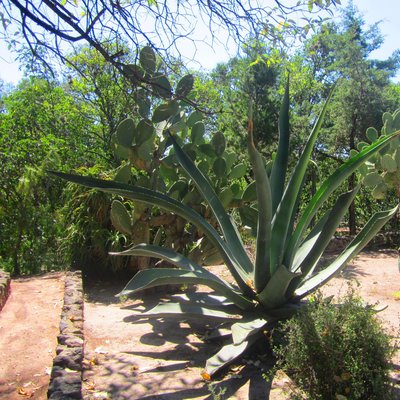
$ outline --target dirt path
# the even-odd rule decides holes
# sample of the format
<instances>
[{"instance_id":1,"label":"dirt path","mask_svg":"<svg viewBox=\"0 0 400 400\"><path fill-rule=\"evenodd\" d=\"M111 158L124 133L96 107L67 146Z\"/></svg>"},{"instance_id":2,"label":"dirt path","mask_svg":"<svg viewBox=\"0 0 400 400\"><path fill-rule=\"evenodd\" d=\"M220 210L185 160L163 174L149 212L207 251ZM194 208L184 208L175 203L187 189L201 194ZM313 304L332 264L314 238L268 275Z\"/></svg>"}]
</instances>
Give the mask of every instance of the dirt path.
<instances>
[{"instance_id":1,"label":"dirt path","mask_svg":"<svg viewBox=\"0 0 400 400\"><path fill-rule=\"evenodd\" d=\"M270 400L282 400L286 398L276 386L284 384L284 380L277 380L272 390L262 377L259 368L251 365L235 368L220 382L216 382L214 388L202 380L200 375L206 359L217 351L217 347L204 343L200 336L206 331L201 323L194 321L180 322L170 319L160 319L149 322L138 317L140 309L150 308L157 303L158 296L147 296L145 300L127 301L121 304L113 295L121 290L122 286L98 285L89 288L85 305L85 350L86 366L84 386L85 400L107 399L116 400L154 399L161 400L198 399L214 399L222 391L221 399L266 399L268 391ZM59 326L60 313L63 301L64 273L53 273L12 281L12 292L0 315L0 399L11 400L29 398L45 400ZM393 334L398 334L400 317L400 301L397 296L400 289L400 278L396 253L364 253L348 266L345 272L324 289L325 295L345 293L348 281L359 285L358 291L368 303L380 302L380 306L389 306L380 315ZM400 360L399 353L394 360L399 370ZM217 273L222 274L222 267L216 267Z\"/></svg>"},{"instance_id":2,"label":"dirt path","mask_svg":"<svg viewBox=\"0 0 400 400\"><path fill-rule=\"evenodd\" d=\"M59 330L60 313L63 301L64 289L64 273L51 273L43 275L12 280L11 285L11 294L0 314L0 399L13 400L26 398L45 400L53 358L55 354L56 340Z\"/></svg>"},{"instance_id":3,"label":"dirt path","mask_svg":"<svg viewBox=\"0 0 400 400\"><path fill-rule=\"evenodd\" d=\"M204 327L195 321L181 322L171 319L143 320L138 315L140 310L149 309L157 303L158 296L146 296L144 300L127 301L121 304L111 296L118 293L123 287L98 285L88 288L85 306L85 342L86 365L84 388L85 400L103 399L120 400L150 399L165 400L194 399L214 399L209 384L203 381L200 375L206 359L218 349L202 342L200 337L204 331ZM400 301L396 300L395 292L400 291L400 276L397 264L397 253L364 253L348 266L345 273L335 280L324 290L327 295L345 293L349 282L359 282L361 294L367 302L374 303L379 300L381 306L389 306L380 315L392 332L399 330ZM261 377L260 369L249 365L242 369L235 369L221 382L217 382L214 388L216 395L221 390L227 390L220 398L242 400L285 399L283 391L274 386L285 384L282 380L275 382L272 390ZM400 361L398 355L395 360L399 370ZM219 274L221 268L217 267Z\"/></svg>"}]
</instances>

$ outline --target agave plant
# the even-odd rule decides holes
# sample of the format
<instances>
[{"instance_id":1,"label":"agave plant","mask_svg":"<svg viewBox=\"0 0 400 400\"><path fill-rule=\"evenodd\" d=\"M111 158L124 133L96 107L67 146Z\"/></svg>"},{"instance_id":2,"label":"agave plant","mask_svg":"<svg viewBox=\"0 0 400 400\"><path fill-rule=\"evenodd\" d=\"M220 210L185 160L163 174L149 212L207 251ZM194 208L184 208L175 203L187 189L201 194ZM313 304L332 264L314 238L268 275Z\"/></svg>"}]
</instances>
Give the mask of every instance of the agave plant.
<instances>
[{"instance_id":1,"label":"agave plant","mask_svg":"<svg viewBox=\"0 0 400 400\"><path fill-rule=\"evenodd\" d=\"M342 269L351 258L355 256L394 214L396 209L376 213L347 247L330 265L321 270L317 269L317 264L347 209L357 193L359 186L347 193L336 195L337 199L333 206L321 216L316 214L331 194L342 184L344 180L373 155L387 145L399 132L382 137L349 159L322 183L308 204L299 215L299 204L307 169L329 100L325 104L304 147L301 155L291 174L287 178L289 150L289 91L287 86L280 114L279 127L279 145L270 176L266 171L264 160L254 145L251 118L248 130L248 151L253 170L257 195L257 229L255 262L251 261L233 219L228 215L210 183L172 135L170 139L176 157L185 172L195 184L204 201L211 209L218 223L217 230L212 226L193 209L164 194L141 187L60 173L55 173L62 178L161 208L177 214L199 228L220 253L235 282L231 284L184 256L172 250L148 244L140 244L118 254L154 257L166 260L175 268L154 268L137 272L119 295L132 295L144 289L166 284L205 285L215 291L210 293L190 293L172 296L169 302L161 303L143 314L148 317L180 316L185 319L189 316L218 319L230 327L230 337L220 351L206 362L206 373L211 375L236 358L262 337L277 320L289 317L301 307L304 298L329 280ZM309 227L314 217L318 217L314 227Z\"/></svg>"}]
</instances>

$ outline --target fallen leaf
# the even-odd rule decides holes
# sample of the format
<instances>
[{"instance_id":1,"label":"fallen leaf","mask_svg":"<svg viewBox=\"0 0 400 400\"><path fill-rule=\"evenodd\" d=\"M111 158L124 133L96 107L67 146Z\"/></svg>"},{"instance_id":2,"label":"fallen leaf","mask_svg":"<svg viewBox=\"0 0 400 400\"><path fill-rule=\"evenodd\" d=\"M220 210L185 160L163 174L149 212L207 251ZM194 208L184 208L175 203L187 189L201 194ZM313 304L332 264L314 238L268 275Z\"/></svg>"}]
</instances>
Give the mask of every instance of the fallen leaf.
<instances>
[{"instance_id":1,"label":"fallen leaf","mask_svg":"<svg viewBox=\"0 0 400 400\"><path fill-rule=\"evenodd\" d=\"M94 391L95 389L95 383L91 381L89 381L85 383L86 389L89 391Z\"/></svg>"},{"instance_id":2,"label":"fallen leaf","mask_svg":"<svg viewBox=\"0 0 400 400\"><path fill-rule=\"evenodd\" d=\"M95 365L98 365L99 363L97 358L95 357L89 360L85 359L82 362L82 364L89 368Z\"/></svg>"},{"instance_id":3,"label":"fallen leaf","mask_svg":"<svg viewBox=\"0 0 400 400\"><path fill-rule=\"evenodd\" d=\"M19 387L17 391L18 395L23 396L29 398L31 398L32 397L34 392L30 392L25 390L24 388L20 387Z\"/></svg>"},{"instance_id":4,"label":"fallen leaf","mask_svg":"<svg viewBox=\"0 0 400 400\"><path fill-rule=\"evenodd\" d=\"M210 381L211 379L211 375L209 374L205 371L204 370L201 374L201 377L206 381Z\"/></svg>"}]
</instances>

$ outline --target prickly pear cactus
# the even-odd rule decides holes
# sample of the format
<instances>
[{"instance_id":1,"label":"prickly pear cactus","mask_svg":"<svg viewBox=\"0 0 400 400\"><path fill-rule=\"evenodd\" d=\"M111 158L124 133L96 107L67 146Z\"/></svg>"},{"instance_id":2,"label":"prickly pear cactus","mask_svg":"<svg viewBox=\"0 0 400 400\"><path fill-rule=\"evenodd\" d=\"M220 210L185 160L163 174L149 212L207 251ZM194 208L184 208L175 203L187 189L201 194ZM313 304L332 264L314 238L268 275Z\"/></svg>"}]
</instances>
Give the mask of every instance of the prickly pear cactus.
<instances>
[{"instance_id":1,"label":"prickly pear cactus","mask_svg":"<svg viewBox=\"0 0 400 400\"><path fill-rule=\"evenodd\" d=\"M239 162L237 154L227 148L226 139L222 132L208 133L206 129L202 113L198 111L190 112L184 99L189 95L194 83L193 75L185 75L174 87L160 70L155 54L151 48L145 46L140 53L138 65L127 66L132 76L146 77L151 92L158 97L154 107L148 93L139 88L136 94L137 117L124 119L119 125L112 141L116 157L123 163L118 169L114 179L120 182L133 184L166 193L181 202L190 206L213 224L211 211L203 204L196 188L182 171L169 144L169 138L171 134L179 141L185 151L195 162L204 175L212 182L215 191L226 209L237 208L244 223L255 230L258 212L248 205L255 200L254 185L248 185L244 178L248 169L246 164ZM178 251L188 254L202 264L207 264L217 262L215 249L203 239L202 233L190 226L181 218L136 204L123 203L115 199L111 209L112 223L117 230L124 234L130 244L149 242L173 248Z\"/></svg>"},{"instance_id":2,"label":"prickly pear cactus","mask_svg":"<svg viewBox=\"0 0 400 400\"><path fill-rule=\"evenodd\" d=\"M389 189L395 189L400 198L400 136L394 140L385 148L361 167L360 172L363 177L363 182L367 187L371 187L373 197L377 199L384 199ZM400 130L400 108L392 114L387 112L383 114L383 121L384 125L381 131L381 135L386 135ZM372 143L378 140L380 136L375 128L368 128L366 134L368 141ZM366 144L366 143L361 142L358 147L360 151Z\"/></svg>"}]
</instances>

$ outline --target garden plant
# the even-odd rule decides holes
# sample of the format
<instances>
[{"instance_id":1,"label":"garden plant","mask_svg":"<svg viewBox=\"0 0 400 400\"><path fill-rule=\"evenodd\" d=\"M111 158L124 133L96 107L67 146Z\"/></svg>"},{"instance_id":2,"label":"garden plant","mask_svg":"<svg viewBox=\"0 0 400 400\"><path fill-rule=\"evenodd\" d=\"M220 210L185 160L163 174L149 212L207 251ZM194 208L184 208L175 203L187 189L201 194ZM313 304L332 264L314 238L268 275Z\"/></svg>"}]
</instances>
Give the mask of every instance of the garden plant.
<instances>
[{"instance_id":1,"label":"garden plant","mask_svg":"<svg viewBox=\"0 0 400 400\"><path fill-rule=\"evenodd\" d=\"M282 369L289 374L297 385L290 397L294 399L303 399L306 393L309 400L365 400L396 399L392 387L389 374L391 367L390 361L396 348L391 342L391 337L384 331L373 307L366 307L362 299L355 294L354 288L349 288L348 293L342 298L336 299L336 304L330 299L323 298L320 292L312 297L312 301L295 316L289 320L279 324L274 330L272 344L273 350L278 360L274 369Z\"/></svg>"},{"instance_id":2,"label":"garden plant","mask_svg":"<svg viewBox=\"0 0 400 400\"><path fill-rule=\"evenodd\" d=\"M202 173L193 156L184 150L185 144L178 132L171 130L174 118L181 110L169 108L162 122L162 134L166 139L166 144L179 163L183 175L194 183L203 201L211 210L217 224L212 224L191 207L164 193L135 185L56 172L53 173L62 178L123 197L148 206L155 206L178 215L198 228L219 253L235 282L231 284L213 274L197 263L172 249L146 243L136 245L118 254L125 256L146 256L165 260L175 267L141 269L130 281L119 295L133 295L147 288L168 284L196 285L200 284L208 286L215 293L191 293L173 296L169 302L163 302L143 314L148 317L180 316L185 319L192 315L197 318L216 319L230 328L230 334L220 351L207 361L205 376L209 377L236 358L265 336L265 332L272 328L277 321L292 316L306 303L305 298L338 273L369 241L395 213L398 207L374 214L349 245L327 266L320 270L317 264L340 222L357 193L359 186L349 192L338 194L334 192L346 179L375 154L383 149L399 135L399 131L381 137L352 156L321 184L307 205L299 210L303 187L313 151L329 102L329 97L307 140L295 166L289 175L289 83L286 88L279 119L279 142L276 156L270 173L267 172L265 161L257 149L253 140L253 129L251 112L247 133L248 152L254 176L257 199L252 210L257 220L255 262L250 259L234 220L227 212L208 177ZM333 206L325 212L319 212L324 203L333 194L336 199ZM315 225L310 226L316 217Z\"/></svg>"},{"instance_id":3,"label":"garden plant","mask_svg":"<svg viewBox=\"0 0 400 400\"><path fill-rule=\"evenodd\" d=\"M176 134L186 154L193 158L204 175L211 177L212 188L218 195L225 209L244 207L240 214L247 223L252 216L244 206L255 199L255 192L243 178L247 171L246 164L237 162L236 152L226 150L226 139L222 132L207 133L202 113L198 111L189 112L187 100L194 86L194 77L189 74L180 79L173 89L172 79L163 72L164 64L158 60L155 53L149 46L141 48L138 63L126 67L135 75L145 77L148 82L148 90L138 89L135 95L137 115L122 120L113 137L112 143L116 158L121 162L113 180L118 182L128 183L165 193L194 210L214 225L215 220L209 208L203 204L201 196L190 178L179 173L179 164L174 154L169 154L169 139L162 132L168 129L169 133ZM211 244L197 228L188 225L183 217L159 210L155 211L147 205L129 202L121 198L113 201L111 208L111 220L114 226L126 239L127 244L151 243L174 249L183 254L190 254L191 259L202 265L223 261ZM151 267L150 259L146 257L135 257L131 262L132 266L131 271Z\"/></svg>"}]
</instances>

